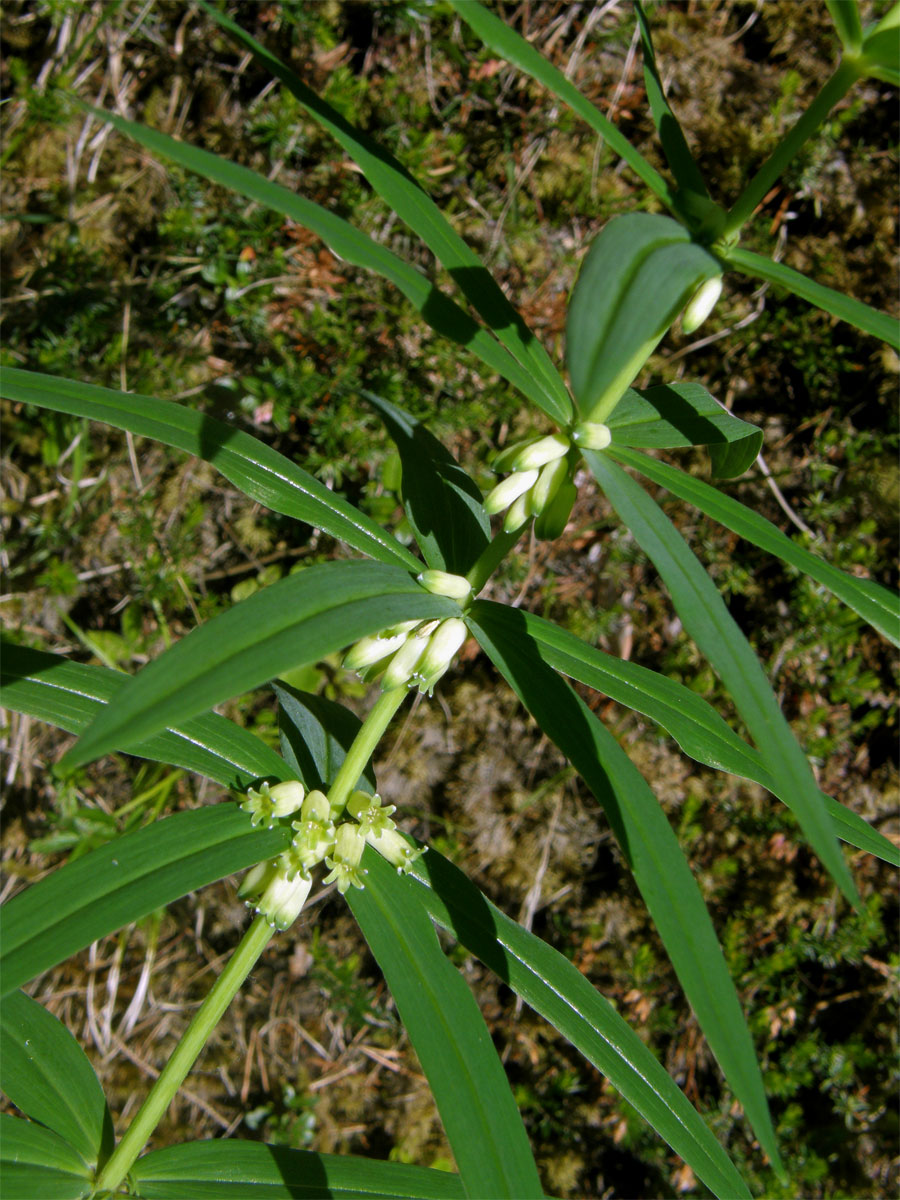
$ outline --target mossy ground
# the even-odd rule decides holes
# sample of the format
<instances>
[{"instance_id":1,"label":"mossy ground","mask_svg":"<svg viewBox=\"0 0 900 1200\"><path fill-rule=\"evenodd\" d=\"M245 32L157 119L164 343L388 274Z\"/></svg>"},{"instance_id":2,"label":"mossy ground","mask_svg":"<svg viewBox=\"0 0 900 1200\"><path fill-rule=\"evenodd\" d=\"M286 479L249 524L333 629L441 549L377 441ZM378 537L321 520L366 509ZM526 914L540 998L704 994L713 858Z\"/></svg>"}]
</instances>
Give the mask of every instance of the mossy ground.
<instances>
[{"instance_id":1,"label":"mossy ground","mask_svg":"<svg viewBox=\"0 0 900 1200\"><path fill-rule=\"evenodd\" d=\"M490 450L534 425L515 395L415 320L388 285L348 269L303 230L152 159L68 106L49 81L249 165L335 210L428 271L434 263L295 104L183 2L7 3L3 17L5 362L183 400L253 431L402 532L390 445L374 417L336 388L363 384L426 418L485 487ZM490 897L568 955L641 1031L744 1168L756 1195L896 1195L897 896L889 870L862 853L850 856L866 908L853 916L796 835L786 811L758 788L695 766L654 728L600 696L584 693L655 788L700 881L756 1036L791 1181L784 1189L765 1168L707 1050L594 799L470 645L436 697L398 720L380 755L379 786L413 830L461 864ZM234 17L297 66L311 85L400 156L485 259L553 355L562 361L565 303L586 245L610 215L648 203L627 170L543 90L483 51L441 4L228 3ZM18 640L133 671L197 623L298 564L341 553L324 537L260 510L204 465L96 425L4 406L4 619ZM269 948L157 1133L154 1144L225 1134L431 1164L451 1160L429 1093L386 991L345 907L328 897ZM724 486L794 535L801 521L817 550L854 574L896 584L896 358L872 340L790 298L729 275L722 304L695 340L667 338L644 380L696 378L765 433L765 459L791 514L786 515L761 470ZM824 788L891 836L898 833L896 662L879 639L821 590L664 496L665 507L709 568L760 655ZM711 3L654 7L652 21L669 92L716 196L730 201L820 84L835 54L824 5ZM231 880L190 897L50 972L34 991L84 1041L123 1128L247 921ZM522 1109L548 1192L568 1196L707 1194L594 1070L482 967L449 948L477 994ZM744 241L872 304L895 311L896 101L887 86L861 84L765 202ZM555 544L524 543L492 584L493 593L562 622L592 642L685 681L734 714L679 622L651 567L586 478L568 530ZM27 718L8 716L4 849L9 893L122 826L121 808L138 797L135 818L224 798L212 785L122 757L104 760L61 791L49 770L68 740ZM627 5L499 5L659 167ZM363 711L370 699L332 660L305 681ZM233 701L227 712L275 742L273 701L263 693ZM700 453L672 459L700 474L708 469Z\"/></svg>"}]
</instances>

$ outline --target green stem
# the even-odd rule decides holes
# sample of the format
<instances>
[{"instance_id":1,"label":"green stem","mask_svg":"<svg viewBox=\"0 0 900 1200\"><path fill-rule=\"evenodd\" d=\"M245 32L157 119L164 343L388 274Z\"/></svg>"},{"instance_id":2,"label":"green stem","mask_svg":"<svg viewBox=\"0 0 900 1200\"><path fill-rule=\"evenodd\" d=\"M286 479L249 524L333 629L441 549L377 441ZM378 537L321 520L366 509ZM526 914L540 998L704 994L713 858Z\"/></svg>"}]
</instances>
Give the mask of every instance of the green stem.
<instances>
[{"instance_id":1,"label":"green stem","mask_svg":"<svg viewBox=\"0 0 900 1200\"><path fill-rule=\"evenodd\" d=\"M782 140L744 190L728 214L721 237L723 241L735 235L752 215L793 157L824 121L834 107L860 77L859 65L855 60L845 58L802 116Z\"/></svg>"},{"instance_id":2,"label":"green stem","mask_svg":"<svg viewBox=\"0 0 900 1200\"><path fill-rule=\"evenodd\" d=\"M379 698L366 718L335 777L328 793L332 816L336 818L343 812L350 794L363 773L370 757L378 744L392 718L408 693L408 688L404 685L383 693Z\"/></svg>"},{"instance_id":3,"label":"green stem","mask_svg":"<svg viewBox=\"0 0 900 1200\"><path fill-rule=\"evenodd\" d=\"M95 1191L112 1193L118 1188L158 1124L216 1025L267 945L274 932L263 916L258 916L251 926L194 1017L126 1132L97 1178Z\"/></svg>"},{"instance_id":4,"label":"green stem","mask_svg":"<svg viewBox=\"0 0 900 1200\"><path fill-rule=\"evenodd\" d=\"M518 541L522 534L524 526L510 532L500 531L485 548L476 562L466 575L475 595L480 591L501 561Z\"/></svg>"}]
</instances>

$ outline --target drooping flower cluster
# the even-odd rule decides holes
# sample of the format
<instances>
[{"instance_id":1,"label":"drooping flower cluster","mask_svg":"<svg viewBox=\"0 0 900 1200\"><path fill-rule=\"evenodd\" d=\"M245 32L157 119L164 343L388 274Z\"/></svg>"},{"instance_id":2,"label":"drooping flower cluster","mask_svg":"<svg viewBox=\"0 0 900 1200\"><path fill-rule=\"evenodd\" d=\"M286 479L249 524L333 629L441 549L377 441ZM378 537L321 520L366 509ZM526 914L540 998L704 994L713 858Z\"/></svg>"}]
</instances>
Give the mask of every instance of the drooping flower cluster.
<instances>
[{"instance_id":1,"label":"drooping flower cluster","mask_svg":"<svg viewBox=\"0 0 900 1200\"><path fill-rule=\"evenodd\" d=\"M241 807L250 814L253 825L266 821L270 829L275 824L274 811L280 818L299 811L299 819L290 823L295 835L288 849L275 859L258 864L246 874L238 894L274 928L285 930L293 923L305 904L312 886L312 870L322 862L329 869L322 883L335 882L342 895L352 886L362 888L366 871L360 864L366 843L370 844L401 873L407 872L424 850L414 848L397 830L391 815L395 810L394 806L383 804L379 796L356 790L350 798L345 811L348 819L335 822L327 796L317 789L307 793L297 780L270 786L264 783L258 792L251 789Z\"/></svg>"},{"instance_id":2,"label":"drooping flower cluster","mask_svg":"<svg viewBox=\"0 0 900 1200\"><path fill-rule=\"evenodd\" d=\"M603 449L611 443L609 427L599 423L586 422L577 426L570 437L557 433L519 443L506 448L495 460L493 466L498 473L511 472L485 498L484 507L489 516L505 511L503 526L505 532L512 532L521 528L531 516L535 518L534 532L539 539L554 539L564 530L576 498L576 490L572 477L574 469L573 445L583 449Z\"/></svg>"},{"instance_id":3,"label":"drooping flower cluster","mask_svg":"<svg viewBox=\"0 0 900 1200\"><path fill-rule=\"evenodd\" d=\"M381 677L382 691L388 691L401 686L418 687L421 692L431 695L435 685L444 674L467 636L466 624L459 618L452 617L444 619L406 621L386 628L376 635L365 637L356 643L344 659L344 667L358 672L366 683ZM432 569L421 573L417 580L429 591L461 601L471 598L471 587L464 577Z\"/></svg>"}]
</instances>

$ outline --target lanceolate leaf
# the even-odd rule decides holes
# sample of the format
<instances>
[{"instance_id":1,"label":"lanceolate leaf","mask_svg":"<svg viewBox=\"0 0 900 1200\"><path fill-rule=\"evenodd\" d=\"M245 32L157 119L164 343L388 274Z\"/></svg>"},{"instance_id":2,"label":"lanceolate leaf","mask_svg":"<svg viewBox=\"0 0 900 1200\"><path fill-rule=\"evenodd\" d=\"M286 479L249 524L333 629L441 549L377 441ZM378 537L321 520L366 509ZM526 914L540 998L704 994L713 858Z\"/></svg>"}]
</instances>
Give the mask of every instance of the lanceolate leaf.
<instances>
[{"instance_id":1,"label":"lanceolate leaf","mask_svg":"<svg viewBox=\"0 0 900 1200\"><path fill-rule=\"evenodd\" d=\"M856 612L896 646L900 646L900 596L878 584L851 576L799 545L760 515L721 491L663 462L616 446L607 453L622 463L632 467L745 539L789 563L821 584Z\"/></svg>"},{"instance_id":2,"label":"lanceolate leaf","mask_svg":"<svg viewBox=\"0 0 900 1200\"><path fill-rule=\"evenodd\" d=\"M467 299L518 363L533 373L536 382L544 393L541 407L562 424L571 417L571 403L563 381L544 348L509 301L481 261L455 231L434 202L389 151L349 124L337 111L305 85L295 73L224 14L201 1L203 8L237 41L245 47L276 76L355 161L375 190L423 241L451 275Z\"/></svg>"},{"instance_id":3,"label":"lanceolate leaf","mask_svg":"<svg viewBox=\"0 0 900 1200\"><path fill-rule=\"evenodd\" d=\"M380 561L410 568L418 565L415 557L376 523L281 454L254 437L187 407L156 398L127 393L13 368L0 370L0 393L7 398L99 421L174 446L209 462L250 497L277 511L315 526Z\"/></svg>"},{"instance_id":4,"label":"lanceolate leaf","mask_svg":"<svg viewBox=\"0 0 900 1200\"><path fill-rule=\"evenodd\" d=\"M0 949L0 980L5 995L100 938L205 885L279 853L290 843L290 829L253 830L246 813L230 803L178 813L124 836L65 865L9 900L3 907L3 940Z\"/></svg>"},{"instance_id":5,"label":"lanceolate leaf","mask_svg":"<svg viewBox=\"0 0 900 1200\"><path fill-rule=\"evenodd\" d=\"M448 1172L348 1155L323 1154L235 1139L194 1142L157 1149L139 1159L129 1174L137 1183L139 1200L220 1200L228 1194L240 1200L321 1200L322 1196L342 1200L360 1200L361 1196L389 1200L461 1200L465 1195L459 1176Z\"/></svg>"},{"instance_id":6,"label":"lanceolate leaf","mask_svg":"<svg viewBox=\"0 0 900 1200\"><path fill-rule=\"evenodd\" d=\"M81 733L128 682L128 676L106 668L75 663L63 657L3 642L0 657L0 704L12 710L25 713L74 733ZM223 717L208 712L131 747L130 754L178 766L203 775L227 787L243 789L265 777L284 778L284 761L256 736Z\"/></svg>"},{"instance_id":7,"label":"lanceolate leaf","mask_svg":"<svg viewBox=\"0 0 900 1200\"><path fill-rule=\"evenodd\" d=\"M854 54L858 52L862 44L863 34L860 18L858 0L824 0L844 50Z\"/></svg>"},{"instance_id":8,"label":"lanceolate leaf","mask_svg":"<svg viewBox=\"0 0 900 1200\"><path fill-rule=\"evenodd\" d=\"M778 1152L755 1052L718 940L699 890L669 824L646 782L605 727L554 671L542 663L519 611L492 605L490 627L478 620L486 609L482 608L467 617L474 635L544 731L567 756L602 805L705 1036L767 1154L778 1169Z\"/></svg>"},{"instance_id":9,"label":"lanceolate leaf","mask_svg":"<svg viewBox=\"0 0 900 1200\"><path fill-rule=\"evenodd\" d=\"M382 418L398 450L402 466L402 495L405 510L420 549L428 566L464 576L477 560L490 540L490 522L484 511L481 491L448 450L428 430L423 424L402 410L368 391L359 394L373 406Z\"/></svg>"},{"instance_id":10,"label":"lanceolate leaf","mask_svg":"<svg viewBox=\"0 0 900 1200\"><path fill-rule=\"evenodd\" d=\"M20 991L5 996L0 1007L0 1028L3 1040L3 1053L0 1057L0 1087L18 1108L29 1117L52 1130L65 1140L88 1165L95 1166L111 1152L113 1137L112 1121L101 1086L85 1053L65 1026L38 1003Z\"/></svg>"},{"instance_id":11,"label":"lanceolate leaf","mask_svg":"<svg viewBox=\"0 0 900 1200\"><path fill-rule=\"evenodd\" d=\"M699 383L686 383L654 387L637 392L629 388L607 421L616 446L656 448L669 448L693 445L709 445L713 460L714 473L721 477L730 477L742 474L757 456L762 446L763 434L758 428L733 416Z\"/></svg>"},{"instance_id":12,"label":"lanceolate leaf","mask_svg":"<svg viewBox=\"0 0 900 1200\"><path fill-rule=\"evenodd\" d=\"M363 860L368 871L365 889L349 891L346 898L382 970L432 1091L468 1197L543 1197L543 1193L522 1120L484 1020L467 984L441 951L431 920L420 902L416 887L368 847Z\"/></svg>"},{"instance_id":13,"label":"lanceolate leaf","mask_svg":"<svg viewBox=\"0 0 900 1200\"><path fill-rule=\"evenodd\" d=\"M311 663L399 620L460 615L456 603L424 591L407 572L384 564L360 561L342 561L313 566L280 580L197 628L130 679L116 696L116 703L100 714L62 762L74 767L117 748L127 748L159 731L268 681L294 667Z\"/></svg>"},{"instance_id":14,"label":"lanceolate leaf","mask_svg":"<svg viewBox=\"0 0 900 1200\"><path fill-rule=\"evenodd\" d=\"M722 250L727 263L748 275L780 286L826 312L883 341L900 353L900 323L894 318L861 302L809 279L794 269L740 247Z\"/></svg>"},{"instance_id":15,"label":"lanceolate leaf","mask_svg":"<svg viewBox=\"0 0 900 1200\"><path fill-rule=\"evenodd\" d=\"M859 903L856 890L837 842L834 825L821 798L808 762L780 710L762 668L707 573L661 510L643 489L606 455L588 451L585 457L598 482L642 549L648 554L665 582L686 630L722 679L758 748L765 764L782 788L793 795L793 809L815 852L852 903Z\"/></svg>"},{"instance_id":16,"label":"lanceolate leaf","mask_svg":"<svg viewBox=\"0 0 900 1200\"><path fill-rule=\"evenodd\" d=\"M488 48L536 79L586 121L632 169L670 210L675 211L676 202L668 183L628 141L622 133L554 66L503 20L475 0L450 0L451 6Z\"/></svg>"},{"instance_id":17,"label":"lanceolate leaf","mask_svg":"<svg viewBox=\"0 0 900 1200\"><path fill-rule=\"evenodd\" d=\"M94 1190L90 1170L73 1148L57 1134L39 1125L3 1113L0 1117L0 1194L6 1200L80 1200L92 1195Z\"/></svg>"},{"instance_id":18,"label":"lanceolate leaf","mask_svg":"<svg viewBox=\"0 0 900 1200\"><path fill-rule=\"evenodd\" d=\"M669 732L687 754L706 765L755 781L780 798L790 808L793 804L792 793L783 789L765 765L759 752L741 739L709 703L692 690L656 672L605 653L541 617L522 611L524 626L542 660L564 674L651 718ZM875 855L889 863L900 866L900 850L862 818L822 792L821 798L835 822L838 836L850 844ZM477 600L471 611L472 617L489 629L495 605Z\"/></svg>"},{"instance_id":19,"label":"lanceolate leaf","mask_svg":"<svg viewBox=\"0 0 900 1200\"><path fill-rule=\"evenodd\" d=\"M552 405L531 371L523 367L491 334L416 269L335 214L244 167L103 110L82 104L83 108L158 155L288 217L315 233L341 259L381 275L396 286L434 330L468 349L556 419L559 405Z\"/></svg>"}]
</instances>

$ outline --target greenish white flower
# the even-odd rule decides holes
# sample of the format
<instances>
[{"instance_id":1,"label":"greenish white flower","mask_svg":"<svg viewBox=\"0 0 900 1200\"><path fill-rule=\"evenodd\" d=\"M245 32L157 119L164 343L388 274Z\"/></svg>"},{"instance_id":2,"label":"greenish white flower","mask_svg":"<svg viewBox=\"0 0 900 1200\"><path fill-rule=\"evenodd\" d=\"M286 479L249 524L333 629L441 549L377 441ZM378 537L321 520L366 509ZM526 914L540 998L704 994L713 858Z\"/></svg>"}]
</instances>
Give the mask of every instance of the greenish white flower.
<instances>
[{"instance_id":1,"label":"greenish white flower","mask_svg":"<svg viewBox=\"0 0 900 1200\"><path fill-rule=\"evenodd\" d=\"M567 478L561 484L553 497L535 521L534 532L538 540L554 540L563 533L577 497L577 490L573 482Z\"/></svg>"},{"instance_id":2,"label":"greenish white flower","mask_svg":"<svg viewBox=\"0 0 900 1200\"><path fill-rule=\"evenodd\" d=\"M300 913L311 889L312 881L308 876L300 875L288 877L280 859L260 863L248 871L239 889L239 895L250 908L263 915L268 924L280 930L286 930Z\"/></svg>"},{"instance_id":3,"label":"greenish white flower","mask_svg":"<svg viewBox=\"0 0 900 1200\"><path fill-rule=\"evenodd\" d=\"M539 469L552 461L564 458L570 447L569 439L561 434L556 433L541 438L526 445L514 456L509 469L515 472L519 472L534 469Z\"/></svg>"},{"instance_id":4,"label":"greenish white flower","mask_svg":"<svg viewBox=\"0 0 900 1200\"><path fill-rule=\"evenodd\" d=\"M467 638L468 631L464 621L459 618L448 618L439 624L429 639L425 652L417 664L415 675L421 690L431 695L434 686L447 671L454 657Z\"/></svg>"},{"instance_id":5,"label":"greenish white flower","mask_svg":"<svg viewBox=\"0 0 900 1200\"><path fill-rule=\"evenodd\" d=\"M444 596L461 601L470 598L472 589L469 581L463 576L436 569L428 569L417 575L417 581L430 593Z\"/></svg>"},{"instance_id":6,"label":"greenish white flower","mask_svg":"<svg viewBox=\"0 0 900 1200\"><path fill-rule=\"evenodd\" d=\"M370 835L366 837L366 841L397 869L398 873L403 874L407 873L418 858L424 854L426 847L415 848L396 830L386 830L379 835Z\"/></svg>"},{"instance_id":7,"label":"greenish white flower","mask_svg":"<svg viewBox=\"0 0 900 1200\"><path fill-rule=\"evenodd\" d=\"M567 459L563 457L554 460L546 464L541 471L537 481L527 495L527 502L529 514L537 516L541 514L553 498L562 483L568 477L569 467Z\"/></svg>"},{"instance_id":8,"label":"greenish white flower","mask_svg":"<svg viewBox=\"0 0 900 1200\"><path fill-rule=\"evenodd\" d=\"M369 667L385 659L401 647L406 642L407 634L404 630L387 637L383 634L361 638L353 647L344 658L343 665L348 670L359 671ZM417 622L413 622L413 628Z\"/></svg>"},{"instance_id":9,"label":"greenish white flower","mask_svg":"<svg viewBox=\"0 0 900 1200\"><path fill-rule=\"evenodd\" d=\"M530 515L529 506L529 493L527 492L517 497L509 507L504 517L503 528L505 532L510 533L520 528L528 519ZM516 478L515 475L509 478Z\"/></svg>"},{"instance_id":10,"label":"greenish white flower","mask_svg":"<svg viewBox=\"0 0 900 1200\"><path fill-rule=\"evenodd\" d=\"M340 893L344 895L350 886L364 887L363 877L367 872L359 866L366 841L355 822L346 822L338 826L334 848L330 856L326 857L325 862L331 872L324 878L323 883L336 882Z\"/></svg>"},{"instance_id":11,"label":"greenish white flower","mask_svg":"<svg viewBox=\"0 0 900 1200\"><path fill-rule=\"evenodd\" d=\"M416 672L419 661L423 657L429 640L414 634L409 636L404 644L392 657L385 670L382 680L382 691L388 691L408 683Z\"/></svg>"},{"instance_id":12,"label":"greenish white flower","mask_svg":"<svg viewBox=\"0 0 900 1200\"><path fill-rule=\"evenodd\" d=\"M377 839L385 832L395 829L395 822L390 818L396 810L396 806L383 804L377 793L373 795L357 789L351 796L347 803L347 812L358 821L360 832L365 839L371 835Z\"/></svg>"},{"instance_id":13,"label":"greenish white flower","mask_svg":"<svg viewBox=\"0 0 900 1200\"><path fill-rule=\"evenodd\" d=\"M291 823L295 833L290 847L284 854L286 868L293 872L307 873L316 865L324 860L334 847L336 834L328 799L319 789L309 793L303 803L299 820Z\"/></svg>"},{"instance_id":14,"label":"greenish white flower","mask_svg":"<svg viewBox=\"0 0 900 1200\"><path fill-rule=\"evenodd\" d=\"M590 450L602 450L609 446L612 440L611 432L608 426L599 422L583 422L575 427L572 434L573 440L581 449Z\"/></svg>"},{"instance_id":15,"label":"greenish white flower","mask_svg":"<svg viewBox=\"0 0 900 1200\"><path fill-rule=\"evenodd\" d=\"M723 284L722 276L714 276L703 283L690 300L683 311L681 324L684 334L691 334L707 319L721 295Z\"/></svg>"},{"instance_id":16,"label":"greenish white flower","mask_svg":"<svg viewBox=\"0 0 900 1200\"><path fill-rule=\"evenodd\" d=\"M531 469L512 474L495 486L484 500L484 510L489 515L494 515L503 511L511 505L531 487L537 480L539 473L537 469Z\"/></svg>"},{"instance_id":17,"label":"greenish white flower","mask_svg":"<svg viewBox=\"0 0 900 1200\"><path fill-rule=\"evenodd\" d=\"M241 809L250 815L253 827L263 824L272 829L279 818L290 815L300 809L304 798L305 789L299 781L291 780L271 786L267 782L261 785L259 791L248 789L247 796L240 804Z\"/></svg>"}]
</instances>

